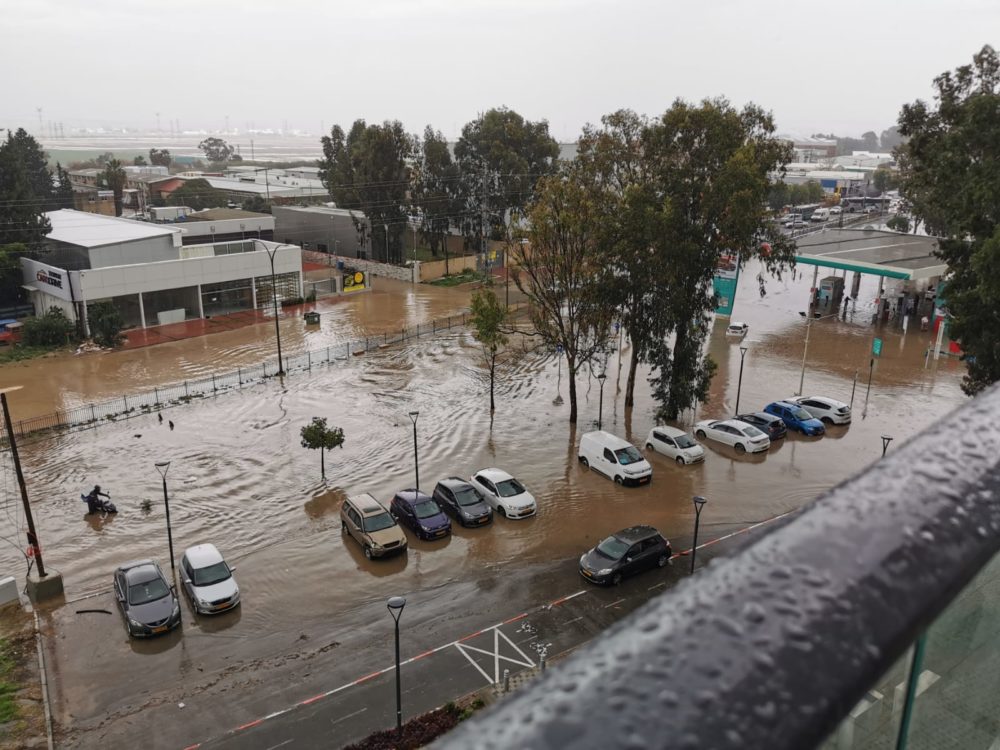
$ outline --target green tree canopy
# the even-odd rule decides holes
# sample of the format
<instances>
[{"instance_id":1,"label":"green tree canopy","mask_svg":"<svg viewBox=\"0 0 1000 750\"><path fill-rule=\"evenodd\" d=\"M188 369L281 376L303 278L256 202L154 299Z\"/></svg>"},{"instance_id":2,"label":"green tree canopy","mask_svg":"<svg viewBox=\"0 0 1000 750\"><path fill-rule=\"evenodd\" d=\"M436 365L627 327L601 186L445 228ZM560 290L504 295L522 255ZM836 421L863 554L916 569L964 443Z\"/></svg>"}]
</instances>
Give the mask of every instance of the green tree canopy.
<instances>
[{"instance_id":1,"label":"green tree canopy","mask_svg":"<svg viewBox=\"0 0 1000 750\"><path fill-rule=\"evenodd\" d=\"M113 191L116 216L121 216L123 212L123 194L126 183L127 177L126 173L120 161L116 159L112 159L106 164L104 174L104 181L108 188Z\"/></svg>"},{"instance_id":2,"label":"green tree canopy","mask_svg":"<svg viewBox=\"0 0 1000 750\"><path fill-rule=\"evenodd\" d=\"M172 159L169 149L163 149L151 148L149 151L149 163L156 166L164 166L168 167L171 165Z\"/></svg>"},{"instance_id":3,"label":"green tree canopy","mask_svg":"<svg viewBox=\"0 0 1000 750\"><path fill-rule=\"evenodd\" d=\"M203 151L209 162L216 163L222 163L230 161L237 161L241 160L236 153L236 149L223 139L215 137L209 137L199 143L198 148Z\"/></svg>"},{"instance_id":4,"label":"green tree canopy","mask_svg":"<svg viewBox=\"0 0 1000 750\"><path fill-rule=\"evenodd\" d=\"M87 309L87 320L92 337L100 346L108 348L118 348L125 340L125 336L122 332L124 325L123 319L117 307L110 300L88 304Z\"/></svg>"},{"instance_id":5,"label":"green tree canopy","mask_svg":"<svg viewBox=\"0 0 1000 750\"><path fill-rule=\"evenodd\" d=\"M421 233L431 246L432 254L436 256L439 248L443 249L448 273L448 256L447 237L453 222L458 223L458 200L460 171L458 165L453 162L448 144L442 133L428 125L424 132L412 193L412 201L419 214L421 223Z\"/></svg>"},{"instance_id":6,"label":"green tree canopy","mask_svg":"<svg viewBox=\"0 0 1000 750\"><path fill-rule=\"evenodd\" d=\"M936 105L919 100L904 106L899 118L899 133L908 139L898 150L902 179L901 192L910 205L915 220L925 222L928 232L941 236L939 253L950 269L946 297L951 320L950 335L962 344L968 369L962 389L971 396L1000 379L1000 349L997 345L997 332L1000 328L1000 195L1000 170L996 166L1000 137L1000 58L992 47L986 45L973 58L972 63L943 73L934 80Z\"/></svg>"},{"instance_id":7,"label":"green tree canopy","mask_svg":"<svg viewBox=\"0 0 1000 750\"><path fill-rule=\"evenodd\" d=\"M184 184L171 193L168 200L170 205L179 206L187 206L195 210L223 207L228 205L228 194L223 190L213 188L208 181L202 178L185 180Z\"/></svg>"},{"instance_id":8,"label":"green tree canopy","mask_svg":"<svg viewBox=\"0 0 1000 750\"><path fill-rule=\"evenodd\" d=\"M300 435L302 447L314 450L318 449L321 453L321 476L325 479L325 465L324 454L326 450L331 450L339 446L342 447L344 440L344 431L338 427L328 427L326 418L314 417L309 424L301 428Z\"/></svg>"},{"instance_id":9,"label":"green tree canopy","mask_svg":"<svg viewBox=\"0 0 1000 750\"><path fill-rule=\"evenodd\" d=\"M470 322L475 336L482 346L483 357L490 375L490 414L495 413L495 377L500 351L507 343L506 326L508 318L508 310L499 299L491 286L485 286L475 291L472 296Z\"/></svg>"}]
</instances>

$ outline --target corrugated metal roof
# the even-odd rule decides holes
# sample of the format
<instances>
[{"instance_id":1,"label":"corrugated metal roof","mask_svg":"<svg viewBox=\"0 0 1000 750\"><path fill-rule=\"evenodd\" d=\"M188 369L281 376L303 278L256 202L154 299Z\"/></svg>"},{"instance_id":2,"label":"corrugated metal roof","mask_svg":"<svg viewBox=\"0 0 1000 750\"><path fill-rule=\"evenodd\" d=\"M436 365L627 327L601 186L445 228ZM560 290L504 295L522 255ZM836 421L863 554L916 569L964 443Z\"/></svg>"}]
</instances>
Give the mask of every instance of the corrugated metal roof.
<instances>
[{"instance_id":1,"label":"corrugated metal roof","mask_svg":"<svg viewBox=\"0 0 1000 750\"><path fill-rule=\"evenodd\" d=\"M66 209L46 213L52 228L47 237L52 240L89 248L176 234L179 230L161 225Z\"/></svg>"}]
</instances>

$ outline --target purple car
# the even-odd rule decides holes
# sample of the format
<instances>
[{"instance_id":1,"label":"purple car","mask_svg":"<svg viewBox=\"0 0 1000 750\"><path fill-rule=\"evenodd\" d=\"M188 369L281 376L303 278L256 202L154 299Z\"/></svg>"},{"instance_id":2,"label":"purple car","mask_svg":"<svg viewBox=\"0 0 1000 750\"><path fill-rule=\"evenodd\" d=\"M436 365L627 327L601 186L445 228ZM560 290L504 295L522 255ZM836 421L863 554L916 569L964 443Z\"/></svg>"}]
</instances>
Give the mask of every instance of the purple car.
<instances>
[{"instance_id":1,"label":"purple car","mask_svg":"<svg viewBox=\"0 0 1000 750\"><path fill-rule=\"evenodd\" d=\"M406 489L396 493L390 503L390 512L399 523L414 532L419 538L429 540L443 538L451 533L451 522L432 497L417 490L411 489Z\"/></svg>"}]
</instances>

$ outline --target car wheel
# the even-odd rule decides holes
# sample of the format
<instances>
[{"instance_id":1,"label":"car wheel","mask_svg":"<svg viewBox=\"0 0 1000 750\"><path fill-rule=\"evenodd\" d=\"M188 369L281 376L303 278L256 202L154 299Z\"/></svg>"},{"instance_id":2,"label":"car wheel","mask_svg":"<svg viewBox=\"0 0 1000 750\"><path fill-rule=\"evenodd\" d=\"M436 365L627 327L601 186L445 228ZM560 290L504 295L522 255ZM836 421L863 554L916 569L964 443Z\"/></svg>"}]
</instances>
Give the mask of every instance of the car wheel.
<instances>
[{"instance_id":1,"label":"car wheel","mask_svg":"<svg viewBox=\"0 0 1000 750\"><path fill-rule=\"evenodd\" d=\"M704 430L697 430L695 434L699 439L703 440L706 438L706 434Z\"/></svg>"},{"instance_id":2,"label":"car wheel","mask_svg":"<svg viewBox=\"0 0 1000 750\"><path fill-rule=\"evenodd\" d=\"M342 521L341 526L343 532L347 532L347 527L346 522Z\"/></svg>"},{"instance_id":3,"label":"car wheel","mask_svg":"<svg viewBox=\"0 0 1000 750\"><path fill-rule=\"evenodd\" d=\"M372 550L367 544L364 548L364 554L367 559L371 560L372 558Z\"/></svg>"},{"instance_id":4,"label":"car wheel","mask_svg":"<svg viewBox=\"0 0 1000 750\"><path fill-rule=\"evenodd\" d=\"M615 476L614 481L616 484L621 485L623 484L623 478L620 476Z\"/></svg>"},{"instance_id":5,"label":"car wheel","mask_svg":"<svg viewBox=\"0 0 1000 750\"><path fill-rule=\"evenodd\" d=\"M744 453L746 452L746 448L742 443L738 443L734 446L737 453Z\"/></svg>"},{"instance_id":6,"label":"car wheel","mask_svg":"<svg viewBox=\"0 0 1000 750\"><path fill-rule=\"evenodd\" d=\"M669 561L670 557L666 554L662 554L657 561L657 566L661 568L665 567Z\"/></svg>"},{"instance_id":7,"label":"car wheel","mask_svg":"<svg viewBox=\"0 0 1000 750\"><path fill-rule=\"evenodd\" d=\"M828 425L832 425L833 424L833 420L829 417L822 417L821 420L824 423Z\"/></svg>"},{"instance_id":8,"label":"car wheel","mask_svg":"<svg viewBox=\"0 0 1000 750\"><path fill-rule=\"evenodd\" d=\"M582 456L579 458L580 462L585 468L589 468L589 462L587 458Z\"/></svg>"},{"instance_id":9,"label":"car wheel","mask_svg":"<svg viewBox=\"0 0 1000 750\"><path fill-rule=\"evenodd\" d=\"M654 448L652 444L651 443L647 443L646 445L646 449L649 450L654 450Z\"/></svg>"},{"instance_id":10,"label":"car wheel","mask_svg":"<svg viewBox=\"0 0 1000 750\"><path fill-rule=\"evenodd\" d=\"M674 459L678 465L684 465L687 463L686 462L682 456L678 456Z\"/></svg>"},{"instance_id":11,"label":"car wheel","mask_svg":"<svg viewBox=\"0 0 1000 750\"><path fill-rule=\"evenodd\" d=\"M507 513L504 507L502 506L498 506L497 511L500 516L505 518L507 517Z\"/></svg>"},{"instance_id":12,"label":"car wheel","mask_svg":"<svg viewBox=\"0 0 1000 750\"><path fill-rule=\"evenodd\" d=\"M612 576L610 583L614 586L618 586L621 582L622 578L621 573L617 572Z\"/></svg>"}]
</instances>

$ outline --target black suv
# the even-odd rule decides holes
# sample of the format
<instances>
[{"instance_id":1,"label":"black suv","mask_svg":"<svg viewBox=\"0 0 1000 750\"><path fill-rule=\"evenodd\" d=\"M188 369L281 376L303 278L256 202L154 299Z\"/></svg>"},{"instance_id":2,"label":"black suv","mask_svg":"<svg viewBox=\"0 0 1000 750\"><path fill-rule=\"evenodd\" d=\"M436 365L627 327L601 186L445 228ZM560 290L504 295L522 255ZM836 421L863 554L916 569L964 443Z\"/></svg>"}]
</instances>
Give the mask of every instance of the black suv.
<instances>
[{"instance_id":1,"label":"black suv","mask_svg":"<svg viewBox=\"0 0 1000 750\"><path fill-rule=\"evenodd\" d=\"M463 526L477 526L489 524L493 518L493 511L473 485L459 477L450 477L439 482L433 492L433 498L445 512L453 517Z\"/></svg>"},{"instance_id":2,"label":"black suv","mask_svg":"<svg viewBox=\"0 0 1000 750\"><path fill-rule=\"evenodd\" d=\"M780 417L764 412L753 412L734 417L732 418L752 425L768 435L770 440L774 440L784 438L787 432L786 426Z\"/></svg>"},{"instance_id":3,"label":"black suv","mask_svg":"<svg viewBox=\"0 0 1000 750\"><path fill-rule=\"evenodd\" d=\"M671 544L652 526L640 525L627 528L608 537L595 547L582 555L579 562L581 574L588 580L595 583L617 585L625 577L655 567L664 567L669 564L672 556Z\"/></svg>"}]
</instances>

